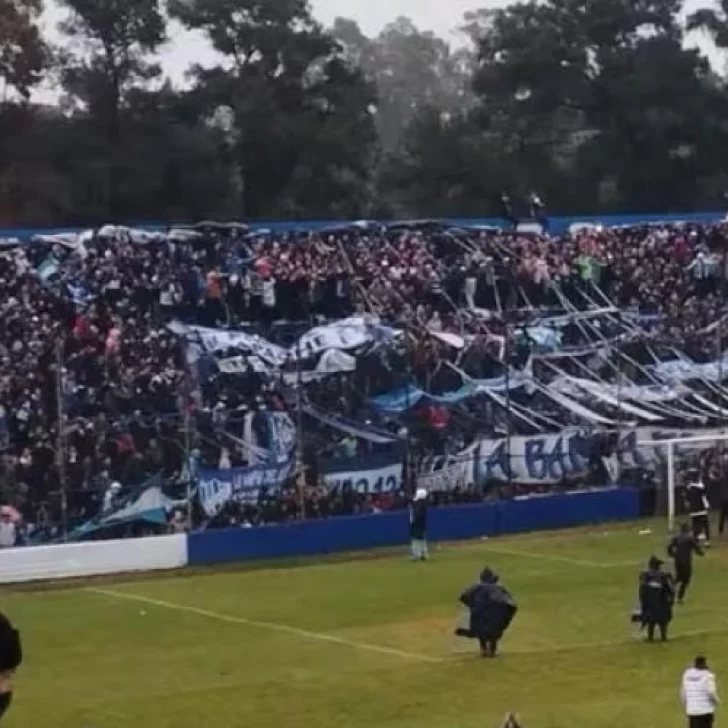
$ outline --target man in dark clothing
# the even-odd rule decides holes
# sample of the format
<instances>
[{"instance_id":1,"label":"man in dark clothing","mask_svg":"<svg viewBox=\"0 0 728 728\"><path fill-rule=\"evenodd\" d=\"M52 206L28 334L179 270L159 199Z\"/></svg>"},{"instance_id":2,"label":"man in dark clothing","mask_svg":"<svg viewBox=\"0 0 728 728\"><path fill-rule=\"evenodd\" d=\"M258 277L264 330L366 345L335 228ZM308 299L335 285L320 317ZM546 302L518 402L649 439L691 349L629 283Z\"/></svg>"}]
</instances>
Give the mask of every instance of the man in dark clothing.
<instances>
[{"instance_id":1,"label":"man in dark clothing","mask_svg":"<svg viewBox=\"0 0 728 728\"><path fill-rule=\"evenodd\" d=\"M647 570L640 573L639 586L639 593L642 627L647 626L647 641L654 641L655 626L659 627L661 640L666 642L668 635L668 626L672 619L672 610L674 599L674 585L671 575L661 571L662 560L654 556L649 561Z\"/></svg>"},{"instance_id":2,"label":"man in dark clothing","mask_svg":"<svg viewBox=\"0 0 728 728\"><path fill-rule=\"evenodd\" d=\"M470 621L469 630L455 630L458 636L478 639L481 647L481 654L485 657L495 657L497 653L498 643L510 625L517 611L517 607L512 596L504 587L499 584L499 577L490 569L486 567L481 574L479 583L470 587L461 595L460 600L470 611Z\"/></svg>"},{"instance_id":3,"label":"man in dark clothing","mask_svg":"<svg viewBox=\"0 0 728 728\"><path fill-rule=\"evenodd\" d=\"M704 552L697 539L692 533L688 524L683 524L679 534L673 537L667 548L668 555L673 559L675 568L675 585L677 589L677 604L682 604L692 577L692 558L694 553L703 556Z\"/></svg>"},{"instance_id":4,"label":"man in dark clothing","mask_svg":"<svg viewBox=\"0 0 728 728\"><path fill-rule=\"evenodd\" d=\"M22 651L19 633L5 616L0 613L0 719L4 715L10 704L12 696L12 681L15 672L22 662Z\"/></svg>"},{"instance_id":5,"label":"man in dark clothing","mask_svg":"<svg viewBox=\"0 0 728 728\"><path fill-rule=\"evenodd\" d=\"M710 506L706 495L705 486L698 473L694 473L687 485L685 496L686 498L688 511L690 515L693 534L697 539L704 535L706 545L709 545L710 539L710 520L709 518Z\"/></svg>"},{"instance_id":6,"label":"man in dark clothing","mask_svg":"<svg viewBox=\"0 0 728 728\"><path fill-rule=\"evenodd\" d=\"M721 484L720 498L721 498L719 529L719 534L722 536L724 532L726 524L728 523L728 480L724 478Z\"/></svg>"},{"instance_id":7,"label":"man in dark clothing","mask_svg":"<svg viewBox=\"0 0 728 728\"><path fill-rule=\"evenodd\" d=\"M426 561L429 557L426 537L427 531L427 491L424 489L418 489L411 505L410 514L410 527L411 549L412 559L418 561Z\"/></svg>"}]
</instances>

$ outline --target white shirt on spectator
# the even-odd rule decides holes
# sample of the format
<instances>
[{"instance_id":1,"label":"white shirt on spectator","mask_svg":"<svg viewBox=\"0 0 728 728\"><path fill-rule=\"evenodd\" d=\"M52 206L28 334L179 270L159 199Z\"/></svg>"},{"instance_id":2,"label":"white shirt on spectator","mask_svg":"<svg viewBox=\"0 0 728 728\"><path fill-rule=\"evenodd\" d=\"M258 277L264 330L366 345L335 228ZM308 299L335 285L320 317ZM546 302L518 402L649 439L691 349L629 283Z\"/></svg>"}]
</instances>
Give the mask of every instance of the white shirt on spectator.
<instances>
[{"instance_id":1,"label":"white shirt on spectator","mask_svg":"<svg viewBox=\"0 0 728 728\"><path fill-rule=\"evenodd\" d=\"M6 548L13 547L16 542L16 525L11 521L3 518L0 522L0 548Z\"/></svg>"},{"instance_id":2,"label":"white shirt on spectator","mask_svg":"<svg viewBox=\"0 0 728 728\"><path fill-rule=\"evenodd\" d=\"M272 279L264 279L262 282L262 301L264 306L272 308L276 306L276 302L275 281Z\"/></svg>"},{"instance_id":3,"label":"white shirt on spectator","mask_svg":"<svg viewBox=\"0 0 728 728\"><path fill-rule=\"evenodd\" d=\"M707 715L714 713L719 700L717 695L715 675L707 669L700 669L692 667L686 670L682 678L680 696L687 716L692 717Z\"/></svg>"}]
</instances>

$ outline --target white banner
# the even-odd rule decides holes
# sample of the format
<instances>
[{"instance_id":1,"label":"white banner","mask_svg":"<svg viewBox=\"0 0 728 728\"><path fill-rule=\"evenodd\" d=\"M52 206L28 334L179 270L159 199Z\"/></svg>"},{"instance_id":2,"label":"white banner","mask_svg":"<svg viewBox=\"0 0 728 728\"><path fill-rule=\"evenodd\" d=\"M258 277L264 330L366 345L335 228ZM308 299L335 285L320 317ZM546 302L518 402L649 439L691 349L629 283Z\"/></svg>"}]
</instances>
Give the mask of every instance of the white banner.
<instances>
[{"instance_id":1,"label":"white banner","mask_svg":"<svg viewBox=\"0 0 728 728\"><path fill-rule=\"evenodd\" d=\"M291 349L291 353L297 355L299 351L304 359L313 356L330 349L347 350L356 349L370 343L380 336L391 338L403 332L381 325L378 317L370 317L358 316L338 321L328 325L314 328L302 336L297 343Z\"/></svg>"},{"instance_id":2,"label":"white banner","mask_svg":"<svg viewBox=\"0 0 728 728\"><path fill-rule=\"evenodd\" d=\"M459 489L466 490L474 484L474 470L475 458L473 452L466 451L460 455L429 458L421 463L417 479L417 489L421 488L431 492L441 492Z\"/></svg>"},{"instance_id":3,"label":"white banner","mask_svg":"<svg viewBox=\"0 0 728 728\"><path fill-rule=\"evenodd\" d=\"M196 326L189 326L174 322L167 327L176 335L183 335L193 341L199 340L205 350L212 353L220 352L229 349L240 349L249 351L271 366L280 367L289 357L289 352L284 348L272 343L257 335L239 331L232 331Z\"/></svg>"},{"instance_id":4,"label":"white banner","mask_svg":"<svg viewBox=\"0 0 728 728\"><path fill-rule=\"evenodd\" d=\"M403 486L403 466L400 462L379 468L368 470L354 470L324 474L324 480L330 490L340 490L347 486L358 493L365 494L390 493L399 491Z\"/></svg>"},{"instance_id":5,"label":"white banner","mask_svg":"<svg viewBox=\"0 0 728 728\"><path fill-rule=\"evenodd\" d=\"M256 372L263 374L271 371L258 356L238 356L216 361L220 372L227 374L247 374L250 367Z\"/></svg>"},{"instance_id":6,"label":"white banner","mask_svg":"<svg viewBox=\"0 0 728 728\"><path fill-rule=\"evenodd\" d=\"M679 399L691 392L684 386L676 386L636 385L630 382L622 384L608 384L575 377L564 376L558 378L549 384L549 388L571 397L578 398L592 397L599 391L618 401L626 399L641 402L667 402Z\"/></svg>"}]
</instances>

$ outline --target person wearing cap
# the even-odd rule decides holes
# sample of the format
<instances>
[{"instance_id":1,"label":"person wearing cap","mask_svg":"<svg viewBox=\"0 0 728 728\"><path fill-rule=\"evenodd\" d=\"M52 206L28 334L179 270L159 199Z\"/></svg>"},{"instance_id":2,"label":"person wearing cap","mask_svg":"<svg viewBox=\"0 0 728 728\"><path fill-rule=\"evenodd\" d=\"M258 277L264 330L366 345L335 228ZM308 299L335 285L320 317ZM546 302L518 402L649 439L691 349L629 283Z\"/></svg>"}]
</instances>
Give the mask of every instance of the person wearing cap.
<instances>
[{"instance_id":1,"label":"person wearing cap","mask_svg":"<svg viewBox=\"0 0 728 728\"><path fill-rule=\"evenodd\" d=\"M460 597L460 602L470 610L470 623L467 629L456 628L455 635L472 639L479 639L482 657L491 658L496 657L499 642L510 625L517 611L517 606L510 592L499 583L499 576L487 566L481 573L478 583L468 588Z\"/></svg>"},{"instance_id":2,"label":"person wearing cap","mask_svg":"<svg viewBox=\"0 0 728 728\"><path fill-rule=\"evenodd\" d=\"M674 585L671 575L662 571L663 561L656 556L652 556L649 561L647 570L641 572L639 582L640 620L643 627L647 627L647 640L650 642L654 641L655 627L659 628L661 640L666 641L668 637L668 627L672 619L672 612L674 600Z\"/></svg>"},{"instance_id":3,"label":"person wearing cap","mask_svg":"<svg viewBox=\"0 0 728 728\"><path fill-rule=\"evenodd\" d=\"M6 616L0 613L0 719L7 712L12 698L14 674L22 662L22 651L20 635Z\"/></svg>"},{"instance_id":4,"label":"person wearing cap","mask_svg":"<svg viewBox=\"0 0 728 728\"><path fill-rule=\"evenodd\" d=\"M416 561L426 561L429 557L427 542L427 491L420 487L416 492L412 503L410 507L410 528L411 550L412 559Z\"/></svg>"},{"instance_id":5,"label":"person wearing cap","mask_svg":"<svg viewBox=\"0 0 728 728\"><path fill-rule=\"evenodd\" d=\"M680 696L688 722L688 728L712 728L714 724L714 715L719 702L717 692L715 675L708 669L707 660L704 656L697 656L694 661L694 665L683 673L680 690Z\"/></svg>"}]
</instances>

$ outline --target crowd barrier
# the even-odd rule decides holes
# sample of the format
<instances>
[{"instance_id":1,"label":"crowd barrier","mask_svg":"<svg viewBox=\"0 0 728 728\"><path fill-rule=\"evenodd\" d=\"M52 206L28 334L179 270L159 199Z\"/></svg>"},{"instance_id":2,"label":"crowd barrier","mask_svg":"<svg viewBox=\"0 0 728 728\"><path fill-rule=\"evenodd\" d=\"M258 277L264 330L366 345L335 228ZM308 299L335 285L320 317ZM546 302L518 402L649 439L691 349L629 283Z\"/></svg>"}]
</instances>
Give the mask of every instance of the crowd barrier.
<instances>
[{"instance_id":1,"label":"crowd barrier","mask_svg":"<svg viewBox=\"0 0 728 728\"><path fill-rule=\"evenodd\" d=\"M602 215L587 215L549 218L549 229L551 233L560 234L569 229L572 224L584 223L599 224L605 226L614 226L656 222L680 222L707 223L724 219L725 212L693 212L685 213ZM345 221L325 221L315 220L295 222L267 221L252 221L248 223L252 230L268 230L278 233L290 232L297 230L325 230L352 224ZM82 232L85 228L0 228L0 238L27 240L34 235L45 234ZM510 225L506 220L499 218L450 218L442 221L454 226L463 227L501 227L506 228ZM173 225L159 222L145 222L131 225L152 231L162 231Z\"/></svg>"},{"instance_id":2,"label":"crowd barrier","mask_svg":"<svg viewBox=\"0 0 728 728\"><path fill-rule=\"evenodd\" d=\"M186 534L123 540L102 541L8 549L0 550L0 583L13 583L106 575L130 572L161 570L180 568L188 563L188 546Z\"/></svg>"},{"instance_id":3,"label":"crowd barrier","mask_svg":"<svg viewBox=\"0 0 728 728\"><path fill-rule=\"evenodd\" d=\"M0 550L0 584L94 576L141 571L176 569L184 566L317 555L401 545L408 541L409 515L407 510L375 515L333 518L329 520L302 522L248 529L232 529L126 540L101 541ZM481 504L432 508L429 513L428 536L431 541L454 541L631 519L639 517L639 490L630 488L614 488L605 490L543 496Z\"/></svg>"},{"instance_id":4,"label":"crowd barrier","mask_svg":"<svg viewBox=\"0 0 728 728\"><path fill-rule=\"evenodd\" d=\"M191 565L318 555L401 545L408 540L409 516L407 510L368 516L344 517L321 521L301 522L251 529L234 529L195 533L189 536L188 558ZM483 504L433 508L429 512L428 536L431 541L453 541L518 533L528 531L571 527L603 522L634 519L639 516L639 491L631 488L616 488L605 490L527 498L513 501L497 501Z\"/></svg>"}]
</instances>

